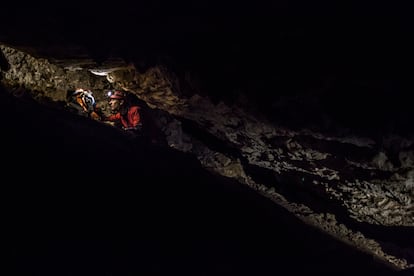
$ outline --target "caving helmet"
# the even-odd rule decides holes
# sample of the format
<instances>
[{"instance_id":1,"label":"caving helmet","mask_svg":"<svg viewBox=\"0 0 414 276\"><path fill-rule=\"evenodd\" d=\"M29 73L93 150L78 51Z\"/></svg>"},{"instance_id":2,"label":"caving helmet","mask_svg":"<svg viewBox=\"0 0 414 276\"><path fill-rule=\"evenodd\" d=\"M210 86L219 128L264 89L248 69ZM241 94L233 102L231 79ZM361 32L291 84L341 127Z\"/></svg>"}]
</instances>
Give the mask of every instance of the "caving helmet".
<instances>
[{"instance_id":1,"label":"caving helmet","mask_svg":"<svg viewBox=\"0 0 414 276\"><path fill-rule=\"evenodd\" d=\"M113 91L109 91L108 94L109 99L124 99L126 95L125 94L124 92L117 90Z\"/></svg>"},{"instance_id":2,"label":"caving helmet","mask_svg":"<svg viewBox=\"0 0 414 276\"><path fill-rule=\"evenodd\" d=\"M78 89L75 90L72 95L76 100L77 103L83 108L85 112L92 111L93 111L96 105L96 102L94 97L92 91L78 88Z\"/></svg>"}]
</instances>

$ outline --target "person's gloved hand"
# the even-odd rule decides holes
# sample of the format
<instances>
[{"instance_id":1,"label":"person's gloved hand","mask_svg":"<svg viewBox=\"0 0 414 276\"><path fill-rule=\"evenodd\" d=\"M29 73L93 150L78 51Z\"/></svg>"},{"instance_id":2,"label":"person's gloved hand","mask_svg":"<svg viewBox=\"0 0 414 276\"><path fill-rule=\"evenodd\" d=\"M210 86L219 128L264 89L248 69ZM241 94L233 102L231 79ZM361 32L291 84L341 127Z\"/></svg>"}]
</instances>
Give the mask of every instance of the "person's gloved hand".
<instances>
[{"instance_id":1,"label":"person's gloved hand","mask_svg":"<svg viewBox=\"0 0 414 276\"><path fill-rule=\"evenodd\" d=\"M94 111L93 110L90 114L90 117L95 120L99 120L100 121L101 120L101 116L98 115L100 114L98 114Z\"/></svg>"}]
</instances>

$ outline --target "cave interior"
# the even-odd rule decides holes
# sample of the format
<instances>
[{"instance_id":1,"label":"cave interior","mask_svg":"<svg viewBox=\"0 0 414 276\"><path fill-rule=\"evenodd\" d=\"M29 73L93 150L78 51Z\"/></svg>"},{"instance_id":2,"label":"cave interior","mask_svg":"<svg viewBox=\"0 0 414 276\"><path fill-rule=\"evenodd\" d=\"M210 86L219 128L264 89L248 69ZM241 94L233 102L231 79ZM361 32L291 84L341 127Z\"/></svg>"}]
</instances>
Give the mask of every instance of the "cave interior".
<instances>
[{"instance_id":1,"label":"cave interior","mask_svg":"<svg viewBox=\"0 0 414 276\"><path fill-rule=\"evenodd\" d=\"M351 4L345 8L333 4L301 3L296 6L284 1L262 4L198 2L120 1L111 4L74 1L57 4L12 1L1 9L0 51L1 111L3 120L3 172L6 215L6 242L11 251L13 275L273 275L283 274L340 275L361 274L384 275L414 275L414 137L412 100L413 26L407 9L396 6ZM66 107L66 93L79 87L92 90L98 105L108 112L106 93L111 90L124 90L138 97L150 112L161 137L155 144L141 137L132 138L116 127L70 112Z\"/></svg>"}]
</instances>

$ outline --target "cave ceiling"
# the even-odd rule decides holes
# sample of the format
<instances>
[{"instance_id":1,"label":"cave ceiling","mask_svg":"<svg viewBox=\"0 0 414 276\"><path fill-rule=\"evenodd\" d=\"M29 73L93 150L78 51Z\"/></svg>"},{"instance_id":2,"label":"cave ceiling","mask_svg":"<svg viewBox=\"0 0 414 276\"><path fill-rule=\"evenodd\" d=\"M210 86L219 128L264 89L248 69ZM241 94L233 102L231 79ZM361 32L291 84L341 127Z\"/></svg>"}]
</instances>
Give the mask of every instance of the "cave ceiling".
<instances>
[{"instance_id":1,"label":"cave ceiling","mask_svg":"<svg viewBox=\"0 0 414 276\"><path fill-rule=\"evenodd\" d=\"M410 34L404 16L397 20L390 16L355 17L353 25L334 16L323 16L316 18L300 17L301 13L264 12L245 9L237 15L230 16L228 7L212 16L213 8L200 3L192 14L176 8L173 15L165 8L148 4L133 9L123 5L93 8L80 5L62 6L53 8L41 5L24 11L14 6L9 14L3 10L0 44L2 82L16 98L27 95L49 106L61 107L68 90L84 87L92 90L98 102L105 106L105 92L112 89L122 89L135 94L154 110L170 147L194 155L207 170L235 179L282 206L305 222L318 227L342 240L404 269L414 266L414 244L412 230L414 223L414 135L411 119L414 113L408 98L412 90L407 76L413 70L403 71L404 63L412 60L406 36Z\"/></svg>"}]
</instances>

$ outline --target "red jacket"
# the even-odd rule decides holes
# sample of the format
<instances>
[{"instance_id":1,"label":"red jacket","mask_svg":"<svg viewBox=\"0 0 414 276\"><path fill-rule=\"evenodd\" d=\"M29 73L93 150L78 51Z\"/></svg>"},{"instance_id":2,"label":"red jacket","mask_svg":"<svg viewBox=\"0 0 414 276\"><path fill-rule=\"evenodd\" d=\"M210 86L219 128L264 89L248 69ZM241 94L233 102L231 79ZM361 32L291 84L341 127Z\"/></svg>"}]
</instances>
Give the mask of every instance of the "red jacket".
<instances>
[{"instance_id":1,"label":"red jacket","mask_svg":"<svg viewBox=\"0 0 414 276\"><path fill-rule=\"evenodd\" d=\"M121 122L123 127L126 128L134 128L138 126L141 122L141 117L139 111L140 108L137 106L130 106L128 110L126 116L122 116L119 112L115 114L111 115L106 118L106 120L111 121L119 121Z\"/></svg>"}]
</instances>

